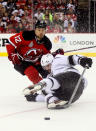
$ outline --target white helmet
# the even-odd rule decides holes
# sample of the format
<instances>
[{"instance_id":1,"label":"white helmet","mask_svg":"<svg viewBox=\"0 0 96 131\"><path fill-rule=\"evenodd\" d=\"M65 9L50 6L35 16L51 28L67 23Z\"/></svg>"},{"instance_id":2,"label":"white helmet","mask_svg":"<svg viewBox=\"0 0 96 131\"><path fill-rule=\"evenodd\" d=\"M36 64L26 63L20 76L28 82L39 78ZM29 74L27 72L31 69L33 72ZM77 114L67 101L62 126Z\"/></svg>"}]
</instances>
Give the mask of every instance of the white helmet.
<instances>
[{"instance_id":1,"label":"white helmet","mask_svg":"<svg viewBox=\"0 0 96 131\"><path fill-rule=\"evenodd\" d=\"M54 58L53 55L48 53L48 54L42 56L41 61L41 66L48 66L46 65L51 64Z\"/></svg>"}]
</instances>

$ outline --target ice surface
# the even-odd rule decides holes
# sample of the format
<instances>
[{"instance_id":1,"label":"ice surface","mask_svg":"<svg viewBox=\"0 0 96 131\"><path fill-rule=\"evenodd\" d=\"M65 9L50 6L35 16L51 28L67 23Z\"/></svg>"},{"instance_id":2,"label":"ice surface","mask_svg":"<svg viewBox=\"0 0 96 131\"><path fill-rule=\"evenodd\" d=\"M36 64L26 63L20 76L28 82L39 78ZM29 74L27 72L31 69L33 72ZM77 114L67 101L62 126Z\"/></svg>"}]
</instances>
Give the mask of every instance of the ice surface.
<instances>
[{"instance_id":1,"label":"ice surface","mask_svg":"<svg viewBox=\"0 0 96 131\"><path fill-rule=\"evenodd\" d=\"M44 103L27 102L23 96L22 94L22 90L26 87L30 85L31 85L31 83L26 76L23 76L14 70L13 66L10 61L8 61L6 57L0 57L0 131L96 131L96 58L93 58L93 65L91 69L86 71L85 75L83 75L87 78L88 82L88 85L80 99L70 107L66 109L60 110L50 110L46 108L46 104ZM44 120L45 117L50 117L50 120ZM83 68L79 67L78 67L82 73Z\"/></svg>"}]
</instances>

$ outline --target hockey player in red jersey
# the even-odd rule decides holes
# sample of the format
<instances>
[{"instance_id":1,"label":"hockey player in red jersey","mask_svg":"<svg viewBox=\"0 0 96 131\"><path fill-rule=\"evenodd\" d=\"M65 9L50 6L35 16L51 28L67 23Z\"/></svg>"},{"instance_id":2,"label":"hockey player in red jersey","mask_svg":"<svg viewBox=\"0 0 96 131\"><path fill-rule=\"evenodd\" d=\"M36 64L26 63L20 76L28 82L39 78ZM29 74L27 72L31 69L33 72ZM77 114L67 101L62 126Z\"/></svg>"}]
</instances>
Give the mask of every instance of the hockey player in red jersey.
<instances>
[{"instance_id":1,"label":"hockey player in red jersey","mask_svg":"<svg viewBox=\"0 0 96 131\"><path fill-rule=\"evenodd\" d=\"M38 82L43 78L47 76L48 72L47 72L42 68L40 64L40 60L41 56L49 52L50 52L51 48L52 48L52 44L50 40L45 36L46 27L46 23L43 21L37 21L36 25L35 26L35 30L29 31L24 31L16 34L10 37L9 40L10 43L6 45L8 56L9 60L14 64L14 68L23 75L26 75L34 84Z\"/></svg>"},{"instance_id":2,"label":"hockey player in red jersey","mask_svg":"<svg viewBox=\"0 0 96 131\"><path fill-rule=\"evenodd\" d=\"M10 43L6 45L9 60L14 64L14 68L23 75L26 75L33 83L34 84L38 83L41 79L46 77L48 74L48 72L44 70L40 64L40 60L42 56L43 55L49 53L52 47L52 43L51 42L47 36L45 36L46 28L46 23L43 21L37 21L36 25L35 26L35 30L29 31L24 31L16 34L10 37L9 40ZM63 49L57 49L53 54L53 55L60 54L64 54Z\"/></svg>"}]
</instances>

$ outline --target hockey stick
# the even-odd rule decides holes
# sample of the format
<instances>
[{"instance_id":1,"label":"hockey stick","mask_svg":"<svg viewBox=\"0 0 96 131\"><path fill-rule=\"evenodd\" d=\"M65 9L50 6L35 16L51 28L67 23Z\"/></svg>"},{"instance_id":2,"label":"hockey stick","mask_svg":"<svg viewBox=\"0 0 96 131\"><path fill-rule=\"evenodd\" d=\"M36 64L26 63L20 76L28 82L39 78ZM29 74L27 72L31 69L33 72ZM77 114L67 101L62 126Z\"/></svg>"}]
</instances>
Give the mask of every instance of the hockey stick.
<instances>
[{"instance_id":1,"label":"hockey stick","mask_svg":"<svg viewBox=\"0 0 96 131\"><path fill-rule=\"evenodd\" d=\"M66 51L64 53L72 52L81 50L88 49L95 48L96 46L91 46L93 47L89 47L77 49Z\"/></svg>"},{"instance_id":2,"label":"hockey stick","mask_svg":"<svg viewBox=\"0 0 96 131\"><path fill-rule=\"evenodd\" d=\"M74 90L71 97L68 102L69 103L66 103L63 107L63 109L68 108L71 104L78 89L81 81L85 72L88 67L86 66L83 71L80 77Z\"/></svg>"}]
</instances>

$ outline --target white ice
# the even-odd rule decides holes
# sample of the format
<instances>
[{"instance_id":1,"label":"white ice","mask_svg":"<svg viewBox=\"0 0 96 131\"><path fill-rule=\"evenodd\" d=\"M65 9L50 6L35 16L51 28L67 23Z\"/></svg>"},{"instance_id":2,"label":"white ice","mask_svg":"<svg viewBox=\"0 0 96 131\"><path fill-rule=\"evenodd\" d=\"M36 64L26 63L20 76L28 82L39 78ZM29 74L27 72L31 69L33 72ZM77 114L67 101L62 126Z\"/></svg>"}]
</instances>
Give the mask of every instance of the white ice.
<instances>
[{"instance_id":1,"label":"white ice","mask_svg":"<svg viewBox=\"0 0 96 131\"><path fill-rule=\"evenodd\" d=\"M93 60L93 64L92 68L86 71L84 76L86 77L88 81L88 85L80 99L70 107L66 109L60 110L50 110L46 108L46 104L44 103L27 102L23 96L22 94L22 90L26 87L30 85L31 85L31 83L26 76L23 76L14 70L13 66L9 60L5 57L0 57L0 131L96 131L96 58L92 58ZM50 120L44 120L45 117L50 117ZM80 68L81 73L83 69L84 68Z\"/></svg>"}]
</instances>

